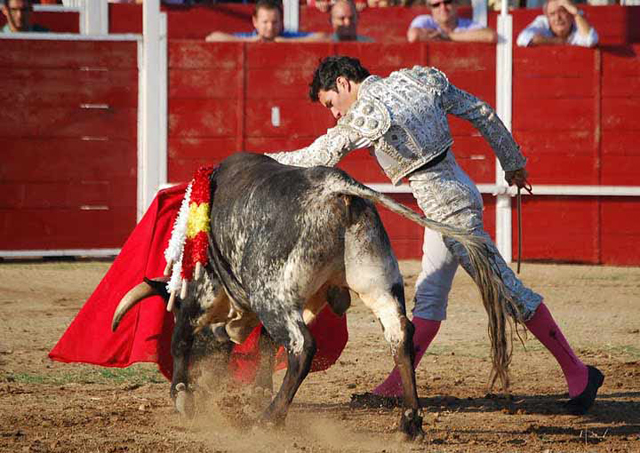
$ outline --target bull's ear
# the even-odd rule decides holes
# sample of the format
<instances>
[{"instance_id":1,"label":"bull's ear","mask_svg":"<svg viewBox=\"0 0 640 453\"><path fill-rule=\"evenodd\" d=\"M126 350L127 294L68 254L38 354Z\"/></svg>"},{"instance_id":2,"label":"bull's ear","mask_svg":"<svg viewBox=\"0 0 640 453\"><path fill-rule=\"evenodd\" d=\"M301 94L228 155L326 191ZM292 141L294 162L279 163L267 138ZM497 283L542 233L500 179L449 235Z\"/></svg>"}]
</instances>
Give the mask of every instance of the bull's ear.
<instances>
[{"instance_id":1,"label":"bull's ear","mask_svg":"<svg viewBox=\"0 0 640 453\"><path fill-rule=\"evenodd\" d=\"M168 277L163 277L151 279L144 277L144 281L149 285L166 301L169 299L170 295L166 287L167 283L169 279Z\"/></svg>"}]
</instances>

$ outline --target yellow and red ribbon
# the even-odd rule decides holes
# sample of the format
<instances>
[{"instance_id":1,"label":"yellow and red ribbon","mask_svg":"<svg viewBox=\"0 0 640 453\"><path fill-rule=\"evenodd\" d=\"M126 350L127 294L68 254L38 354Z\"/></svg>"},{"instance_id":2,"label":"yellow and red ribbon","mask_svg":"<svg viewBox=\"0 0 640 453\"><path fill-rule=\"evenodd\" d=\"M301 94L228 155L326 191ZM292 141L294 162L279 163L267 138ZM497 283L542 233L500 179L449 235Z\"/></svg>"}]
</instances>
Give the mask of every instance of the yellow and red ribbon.
<instances>
[{"instance_id":1,"label":"yellow and red ribbon","mask_svg":"<svg viewBox=\"0 0 640 453\"><path fill-rule=\"evenodd\" d=\"M191 197L189 207L189 214L187 224L186 239L184 244L182 266L182 277L186 280L192 280L197 262L204 266L208 263L207 247L208 249L208 234L210 230L210 177L214 167L202 167L197 170L192 182Z\"/></svg>"}]
</instances>

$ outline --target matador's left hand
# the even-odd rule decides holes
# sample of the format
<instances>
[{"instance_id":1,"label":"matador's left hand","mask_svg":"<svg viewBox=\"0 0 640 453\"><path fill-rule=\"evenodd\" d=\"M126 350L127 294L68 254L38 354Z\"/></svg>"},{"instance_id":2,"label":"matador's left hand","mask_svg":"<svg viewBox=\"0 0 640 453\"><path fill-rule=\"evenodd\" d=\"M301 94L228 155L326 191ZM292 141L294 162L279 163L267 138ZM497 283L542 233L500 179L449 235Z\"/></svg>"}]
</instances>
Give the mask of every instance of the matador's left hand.
<instances>
[{"instance_id":1,"label":"matador's left hand","mask_svg":"<svg viewBox=\"0 0 640 453\"><path fill-rule=\"evenodd\" d=\"M515 185L519 188L523 188L527 189L529 186L527 179L528 173L524 167L519 169L505 172L505 179L509 185Z\"/></svg>"}]
</instances>

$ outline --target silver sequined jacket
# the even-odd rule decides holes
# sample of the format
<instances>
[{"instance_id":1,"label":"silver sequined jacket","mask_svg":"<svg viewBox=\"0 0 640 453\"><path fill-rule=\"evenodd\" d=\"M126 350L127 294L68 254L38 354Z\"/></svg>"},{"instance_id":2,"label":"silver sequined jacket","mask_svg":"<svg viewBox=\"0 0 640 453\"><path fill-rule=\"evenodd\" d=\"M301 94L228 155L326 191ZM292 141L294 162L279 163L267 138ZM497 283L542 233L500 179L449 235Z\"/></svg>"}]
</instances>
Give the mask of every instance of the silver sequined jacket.
<instances>
[{"instance_id":1,"label":"silver sequined jacket","mask_svg":"<svg viewBox=\"0 0 640 453\"><path fill-rule=\"evenodd\" d=\"M453 142L446 115L452 114L469 121L478 129L492 147L505 171L523 168L526 162L512 136L490 106L476 97L453 86L442 72L434 68L416 66L411 69L403 69L392 73L386 78L371 75L361 83L357 99L343 118L333 127L307 147L293 152L267 154L282 163L306 167L318 165L334 166L352 149L372 147L378 162L393 184L399 184L401 179L450 148Z\"/></svg>"}]
</instances>

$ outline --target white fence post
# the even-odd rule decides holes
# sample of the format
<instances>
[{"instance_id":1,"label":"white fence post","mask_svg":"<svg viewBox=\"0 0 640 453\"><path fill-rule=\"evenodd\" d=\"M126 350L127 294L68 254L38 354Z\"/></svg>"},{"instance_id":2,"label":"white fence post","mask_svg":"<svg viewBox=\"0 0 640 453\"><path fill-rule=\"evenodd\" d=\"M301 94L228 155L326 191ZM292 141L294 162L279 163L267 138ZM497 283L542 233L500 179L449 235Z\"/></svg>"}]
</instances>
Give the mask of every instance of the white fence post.
<instances>
[{"instance_id":1,"label":"white fence post","mask_svg":"<svg viewBox=\"0 0 640 453\"><path fill-rule=\"evenodd\" d=\"M81 34L100 35L104 35L108 34L108 0L86 0L80 4L80 30Z\"/></svg>"},{"instance_id":2,"label":"white fence post","mask_svg":"<svg viewBox=\"0 0 640 453\"><path fill-rule=\"evenodd\" d=\"M284 0L284 29L287 31L295 32L299 31L299 2L296 0Z\"/></svg>"},{"instance_id":3,"label":"white fence post","mask_svg":"<svg viewBox=\"0 0 640 453\"><path fill-rule=\"evenodd\" d=\"M512 57L513 29L512 16L507 13L507 0L502 0L502 9L497 22L499 39L496 49L496 101L497 113L509 131L511 131L512 111L512 76L513 62ZM511 198L506 192L507 187L504 177L504 173L498 160L496 158L496 186L503 189L498 191L496 199L496 246L507 263L512 262L512 232L511 209Z\"/></svg>"},{"instance_id":4,"label":"white fence post","mask_svg":"<svg viewBox=\"0 0 640 453\"><path fill-rule=\"evenodd\" d=\"M143 39L139 53L142 57L139 62L140 72L139 82L138 175L137 218L140 219L152 201L158 189L167 182L167 79L168 75L167 54L167 27L166 14L160 12L160 0L145 0L143 4Z\"/></svg>"}]
</instances>

